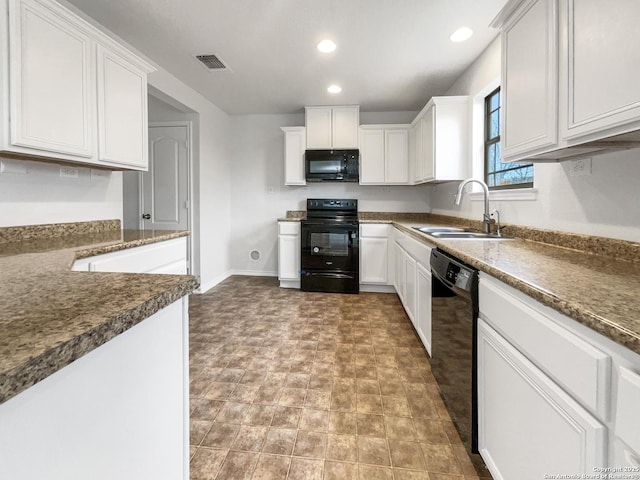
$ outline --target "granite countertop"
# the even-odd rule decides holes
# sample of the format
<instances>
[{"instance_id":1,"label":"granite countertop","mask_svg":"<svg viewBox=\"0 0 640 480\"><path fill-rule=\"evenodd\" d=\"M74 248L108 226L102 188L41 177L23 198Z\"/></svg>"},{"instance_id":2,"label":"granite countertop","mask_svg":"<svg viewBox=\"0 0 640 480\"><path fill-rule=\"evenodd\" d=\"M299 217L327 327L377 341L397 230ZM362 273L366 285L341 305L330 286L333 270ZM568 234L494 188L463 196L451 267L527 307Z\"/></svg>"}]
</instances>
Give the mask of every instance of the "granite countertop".
<instances>
[{"instance_id":1,"label":"granite countertop","mask_svg":"<svg viewBox=\"0 0 640 480\"><path fill-rule=\"evenodd\" d=\"M73 272L71 268L76 259L148 244L188 235L187 231L146 231L120 230L117 222L117 227L99 231L81 228L69 235L31 235L25 230L23 240L19 242L14 228L0 231L0 238L6 241L0 244L0 355L0 404L14 396L196 289L200 282L191 275L169 275Z\"/></svg>"},{"instance_id":2,"label":"granite countertop","mask_svg":"<svg viewBox=\"0 0 640 480\"><path fill-rule=\"evenodd\" d=\"M505 227L504 234L515 238L506 241L486 240L452 240L437 239L416 230L413 226L459 226L480 229L480 221L426 214L401 214L378 212L359 212L360 223L389 223L418 239L436 246L484 272L493 276L544 304L585 325L608 338L640 355L640 247L640 243L510 225ZM281 220L298 221L304 217L304 212L294 211Z\"/></svg>"}]
</instances>

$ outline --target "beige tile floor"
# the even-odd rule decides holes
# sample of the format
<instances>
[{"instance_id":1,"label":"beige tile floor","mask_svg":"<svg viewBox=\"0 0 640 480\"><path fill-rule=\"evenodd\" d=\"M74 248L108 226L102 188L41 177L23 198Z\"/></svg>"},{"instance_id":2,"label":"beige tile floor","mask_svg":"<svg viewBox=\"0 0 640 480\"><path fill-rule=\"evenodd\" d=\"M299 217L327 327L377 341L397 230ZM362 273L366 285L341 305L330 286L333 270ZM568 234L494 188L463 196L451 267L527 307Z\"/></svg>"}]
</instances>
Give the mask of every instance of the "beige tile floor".
<instances>
[{"instance_id":1,"label":"beige tile floor","mask_svg":"<svg viewBox=\"0 0 640 480\"><path fill-rule=\"evenodd\" d=\"M227 280L204 295L193 295L190 300L191 428L191 479L263 479L470 480L478 477L440 397L427 356L395 294L362 293L355 295L312 293L278 288L275 278L236 277Z\"/></svg>"}]
</instances>

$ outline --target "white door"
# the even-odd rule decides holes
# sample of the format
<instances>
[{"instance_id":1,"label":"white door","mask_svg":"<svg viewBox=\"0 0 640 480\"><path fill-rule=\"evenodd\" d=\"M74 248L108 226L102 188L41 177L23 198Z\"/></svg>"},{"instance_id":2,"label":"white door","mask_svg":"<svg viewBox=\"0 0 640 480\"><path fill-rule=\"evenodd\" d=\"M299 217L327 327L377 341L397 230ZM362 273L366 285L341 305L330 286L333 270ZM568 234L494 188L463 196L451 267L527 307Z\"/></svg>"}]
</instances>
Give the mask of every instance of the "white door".
<instances>
[{"instance_id":1,"label":"white door","mask_svg":"<svg viewBox=\"0 0 640 480\"><path fill-rule=\"evenodd\" d=\"M141 174L141 229L146 230L189 230L189 139L190 131L188 124L172 125L150 125L149 132L149 170Z\"/></svg>"}]
</instances>

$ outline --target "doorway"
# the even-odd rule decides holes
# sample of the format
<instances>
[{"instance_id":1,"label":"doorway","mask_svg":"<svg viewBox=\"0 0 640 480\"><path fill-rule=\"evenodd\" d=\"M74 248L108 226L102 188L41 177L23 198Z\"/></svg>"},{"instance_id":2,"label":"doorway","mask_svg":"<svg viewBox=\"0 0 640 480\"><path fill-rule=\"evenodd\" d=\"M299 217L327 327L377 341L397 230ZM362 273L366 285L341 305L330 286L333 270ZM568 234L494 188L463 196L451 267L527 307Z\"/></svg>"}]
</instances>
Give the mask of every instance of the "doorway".
<instances>
[{"instance_id":1,"label":"doorway","mask_svg":"<svg viewBox=\"0 0 640 480\"><path fill-rule=\"evenodd\" d=\"M193 200L194 196L193 183L193 133L194 114L190 111L179 109L179 105L165 100L149 94L149 170L145 172L126 171L123 175L123 228L138 230L191 230L191 235L188 242L188 274L198 274L194 268L198 255L194 249L195 241L195 232Z\"/></svg>"}]
</instances>

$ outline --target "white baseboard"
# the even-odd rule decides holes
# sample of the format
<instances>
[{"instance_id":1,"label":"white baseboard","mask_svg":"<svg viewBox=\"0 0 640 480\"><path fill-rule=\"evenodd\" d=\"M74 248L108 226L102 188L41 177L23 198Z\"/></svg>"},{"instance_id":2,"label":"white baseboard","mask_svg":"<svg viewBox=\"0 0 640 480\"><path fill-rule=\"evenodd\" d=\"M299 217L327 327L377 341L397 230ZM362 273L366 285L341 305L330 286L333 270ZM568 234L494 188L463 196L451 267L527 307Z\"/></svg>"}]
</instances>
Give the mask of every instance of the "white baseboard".
<instances>
[{"instance_id":1,"label":"white baseboard","mask_svg":"<svg viewBox=\"0 0 640 480\"><path fill-rule=\"evenodd\" d=\"M360 284L360 292L385 293L395 293L395 289L393 285L380 285Z\"/></svg>"},{"instance_id":2,"label":"white baseboard","mask_svg":"<svg viewBox=\"0 0 640 480\"><path fill-rule=\"evenodd\" d=\"M199 294L203 294L220 283L225 280L233 274L229 271L205 283L201 283L200 288L199 288L193 292Z\"/></svg>"},{"instance_id":3,"label":"white baseboard","mask_svg":"<svg viewBox=\"0 0 640 480\"><path fill-rule=\"evenodd\" d=\"M256 276L275 277L279 276L277 275L279 274L275 271L263 271L243 270L232 270L230 275Z\"/></svg>"},{"instance_id":4,"label":"white baseboard","mask_svg":"<svg viewBox=\"0 0 640 480\"><path fill-rule=\"evenodd\" d=\"M299 289L300 287L300 281L286 280L281 280L279 286L282 288L286 288Z\"/></svg>"},{"instance_id":5,"label":"white baseboard","mask_svg":"<svg viewBox=\"0 0 640 480\"><path fill-rule=\"evenodd\" d=\"M230 270L224 274L217 277L205 283L202 283L199 289L195 290L194 293L199 294L203 294L211 289L228 278L233 275L254 276L277 277L277 272L267 271L239 270Z\"/></svg>"}]
</instances>

